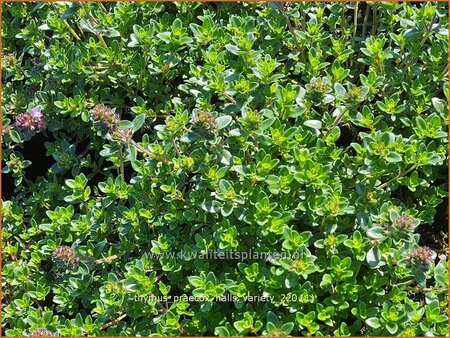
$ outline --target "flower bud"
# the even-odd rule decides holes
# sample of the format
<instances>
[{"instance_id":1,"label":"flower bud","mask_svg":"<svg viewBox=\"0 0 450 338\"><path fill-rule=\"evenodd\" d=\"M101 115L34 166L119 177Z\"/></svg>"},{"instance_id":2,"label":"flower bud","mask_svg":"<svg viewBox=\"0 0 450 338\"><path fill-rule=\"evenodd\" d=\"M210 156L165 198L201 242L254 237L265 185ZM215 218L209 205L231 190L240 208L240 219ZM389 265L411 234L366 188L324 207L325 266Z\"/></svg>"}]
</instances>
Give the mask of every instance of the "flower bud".
<instances>
[{"instance_id":1,"label":"flower bud","mask_svg":"<svg viewBox=\"0 0 450 338\"><path fill-rule=\"evenodd\" d=\"M56 248L53 253L53 261L61 268L69 268L74 269L79 266L78 265L80 261L80 259L77 255L73 249L67 246L61 246L57 248Z\"/></svg>"},{"instance_id":2,"label":"flower bud","mask_svg":"<svg viewBox=\"0 0 450 338\"><path fill-rule=\"evenodd\" d=\"M120 121L120 117L116 114L115 114L111 108L102 104L98 104L90 110L90 114L93 121L98 123L100 129L106 129L111 132L117 130Z\"/></svg>"},{"instance_id":3,"label":"flower bud","mask_svg":"<svg viewBox=\"0 0 450 338\"><path fill-rule=\"evenodd\" d=\"M414 229L414 218L406 214L403 214L403 215L399 217L395 220L395 224L399 230L408 231L410 231Z\"/></svg>"},{"instance_id":4,"label":"flower bud","mask_svg":"<svg viewBox=\"0 0 450 338\"><path fill-rule=\"evenodd\" d=\"M419 264L425 269L428 269L430 264L433 262L433 252L429 247L425 246L424 247L420 247L415 249L410 252L409 256L415 261Z\"/></svg>"},{"instance_id":5,"label":"flower bud","mask_svg":"<svg viewBox=\"0 0 450 338\"><path fill-rule=\"evenodd\" d=\"M34 135L38 131L42 131L45 127L45 120L43 115L41 111L36 107L29 112L19 114L16 118L15 126L27 135L30 136Z\"/></svg>"},{"instance_id":6,"label":"flower bud","mask_svg":"<svg viewBox=\"0 0 450 338\"><path fill-rule=\"evenodd\" d=\"M27 336L32 337L47 337L58 336L57 334L53 333L52 332L48 330L43 328L39 328L32 332Z\"/></svg>"},{"instance_id":7,"label":"flower bud","mask_svg":"<svg viewBox=\"0 0 450 338\"><path fill-rule=\"evenodd\" d=\"M215 129L217 126L214 116L209 112L207 111L201 111L196 113L195 113L193 117L193 122L197 125L206 129Z\"/></svg>"}]
</instances>

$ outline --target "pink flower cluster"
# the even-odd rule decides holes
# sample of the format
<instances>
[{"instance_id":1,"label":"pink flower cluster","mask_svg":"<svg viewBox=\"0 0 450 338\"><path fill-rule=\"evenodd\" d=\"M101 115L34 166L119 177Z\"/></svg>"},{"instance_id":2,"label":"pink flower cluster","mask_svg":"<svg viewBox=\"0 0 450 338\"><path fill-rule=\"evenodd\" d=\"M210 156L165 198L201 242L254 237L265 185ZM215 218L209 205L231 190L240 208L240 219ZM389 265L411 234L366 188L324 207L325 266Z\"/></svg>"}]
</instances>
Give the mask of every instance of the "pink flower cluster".
<instances>
[{"instance_id":1,"label":"pink flower cluster","mask_svg":"<svg viewBox=\"0 0 450 338\"><path fill-rule=\"evenodd\" d=\"M32 337L50 337L57 336L57 334L55 334L48 330L43 328L40 328L32 332L27 336Z\"/></svg>"},{"instance_id":2,"label":"pink flower cluster","mask_svg":"<svg viewBox=\"0 0 450 338\"><path fill-rule=\"evenodd\" d=\"M90 114L93 121L98 123L101 129L107 129L110 131L116 131L118 127L120 121L120 117L116 114L115 114L111 108L102 104L98 104L90 110Z\"/></svg>"},{"instance_id":3,"label":"pink flower cluster","mask_svg":"<svg viewBox=\"0 0 450 338\"><path fill-rule=\"evenodd\" d=\"M59 266L57 267L66 268L70 268L74 269L79 266L78 265L80 261L80 259L77 255L73 249L67 246L61 246L57 248L56 248L53 253L53 258L54 262Z\"/></svg>"},{"instance_id":4,"label":"pink flower cluster","mask_svg":"<svg viewBox=\"0 0 450 338\"><path fill-rule=\"evenodd\" d=\"M425 246L424 247L420 247L415 249L410 252L410 257L413 259L425 268L428 269L430 264L433 262L433 252L429 247Z\"/></svg>"},{"instance_id":5,"label":"pink flower cluster","mask_svg":"<svg viewBox=\"0 0 450 338\"><path fill-rule=\"evenodd\" d=\"M45 119L41 111L36 107L29 112L19 114L16 118L15 126L26 134L30 135L34 135L38 131L45 129Z\"/></svg>"},{"instance_id":6,"label":"pink flower cluster","mask_svg":"<svg viewBox=\"0 0 450 338\"><path fill-rule=\"evenodd\" d=\"M395 223L398 228L399 229L405 231L410 231L414 229L414 218L406 214L401 215L403 216L398 217L395 221Z\"/></svg>"}]
</instances>

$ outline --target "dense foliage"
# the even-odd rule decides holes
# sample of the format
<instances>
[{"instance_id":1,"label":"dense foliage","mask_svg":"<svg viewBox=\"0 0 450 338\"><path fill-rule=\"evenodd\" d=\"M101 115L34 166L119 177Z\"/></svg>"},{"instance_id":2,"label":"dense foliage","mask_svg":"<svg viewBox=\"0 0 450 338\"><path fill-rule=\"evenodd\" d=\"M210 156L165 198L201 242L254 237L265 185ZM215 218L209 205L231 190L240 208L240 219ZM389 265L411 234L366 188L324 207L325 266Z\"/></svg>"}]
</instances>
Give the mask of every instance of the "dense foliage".
<instances>
[{"instance_id":1,"label":"dense foliage","mask_svg":"<svg viewBox=\"0 0 450 338\"><path fill-rule=\"evenodd\" d=\"M2 231L3 332L7 335L354 335L444 335L448 333L447 293L448 278L447 247L426 230L445 228L445 213L435 211L447 202L448 95L448 28L447 3L60 3L2 3L3 226Z\"/></svg>"}]
</instances>

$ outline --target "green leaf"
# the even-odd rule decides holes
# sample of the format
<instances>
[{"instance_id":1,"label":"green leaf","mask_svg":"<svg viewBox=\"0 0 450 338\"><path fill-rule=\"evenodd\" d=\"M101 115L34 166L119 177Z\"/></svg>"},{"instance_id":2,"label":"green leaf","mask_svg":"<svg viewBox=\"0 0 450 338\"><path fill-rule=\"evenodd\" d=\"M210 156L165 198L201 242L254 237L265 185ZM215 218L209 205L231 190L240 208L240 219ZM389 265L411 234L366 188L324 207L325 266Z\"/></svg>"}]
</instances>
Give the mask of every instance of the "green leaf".
<instances>
[{"instance_id":1,"label":"green leaf","mask_svg":"<svg viewBox=\"0 0 450 338\"><path fill-rule=\"evenodd\" d=\"M132 122L133 126L132 128L134 133L135 132L138 131L143 125L145 121L145 114L141 114L137 116L136 116Z\"/></svg>"},{"instance_id":2,"label":"green leaf","mask_svg":"<svg viewBox=\"0 0 450 338\"><path fill-rule=\"evenodd\" d=\"M81 18L79 21L81 29L88 32L96 34L93 28L87 20Z\"/></svg>"},{"instance_id":3,"label":"green leaf","mask_svg":"<svg viewBox=\"0 0 450 338\"><path fill-rule=\"evenodd\" d=\"M223 326L218 326L220 327L216 327L214 333L217 336L224 337L229 336L231 335L227 328Z\"/></svg>"},{"instance_id":4,"label":"green leaf","mask_svg":"<svg viewBox=\"0 0 450 338\"><path fill-rule=\"evenodd\" d=\"M120 130L129 129L133 129L134 125L133 122L126 120L121 120L119 123L118 129Z\"/></svg>"},{"instance_id":5,"label":"green leaf","mask_svg":"<svg viewBox=\"0 0 450 338\"><path fill-rule=\"evenodd\" d=\"M294 327L294 323L290 322L289 322L287 323L286 323L281 326L281 330L283 334L283 336L288 336L292 331Z\"/></svg>"},{"instance_id":6,"label":"green leaf","mask_svg":"<svg viewBox=\"0 0 450 338\"><path fill-rule=\"evenodd\" d=\"M378 248L379 247L374 247L370 248L366 255L366 259L369 265L372 269L376 268L382 265L384 265L384 262L381 261L381 254Z\"/></svg>"},{"instance_id":7,"label":"green leaf","mask_svg":"<svg viewBox=\"0 0 450 338\"><path fill-rule=\"evenodd\" d=\"M402 156L396 152L390 151L386 157L386 161L390 163L402 162Z\"/></svg>"},{"instance_id":8,"label":"green leaf","mask_svg":"<svg viewBox=\"0 0 450 338\"><path fill-rule=\"evenodd\" d=\"M191 143L197 141L199 139L199 135L195 133L191 132L189 132L180 137L180 141L186 143Z\"/></svg>"},{"instance_id":9,"label":"green leaf","mask_svg":"<svg viewBox=\"0 0 450 338\"><path fill-rule=\"evenodd\" d=\"M51 28L47 25L49 24L42 24L44 25L40 25L38 28L39 30L46 31L51 30Z\"/></svg>"},{"instance_id":10,"label":"green leaf","mask_svg":"<svg viewBox=\"0 0 450 338\"><path fill-rule=\"evenodd\" d=\"M314 129L321 129L322 127L322 122L318 120L308 120L304 122L304 125Z\"/></svg>"},{"instance_id":11,"label":"green leaf","mask_svg":"<svg viewBox=\"0 0 450 338\"><path fill-rule=\"evenodd\" d=\"M436 266L434 270L434 276L438 284L445 287L448 287L448 274L447 270L444 266L442 262L439 262Z\"/></svg>"},{"instance_id":12,"label":"green leaf","mask_svg":"<svg viewBox=\"0 0 450 338\"><path fill-rule=\"evenodd\" d=\"M398 330L398 325L395 323L386 323L386 328L389 332L392 335L396 334Z\"/></svg>"},{"instance_id":13,"label":"green leaf","mask_svg":"<svg viewBox=\"0 0 450 338\"><path fill-rule=\"evenodd\" d=\"M443 115L446 114L447 105L444 103L446 102L440 99L435 97L436 98L432 98L432 102L433 106L439 114Z\"/></svg>"},{"instance_id":14,"label":"green leaf","mask_svg":"<svg viewBox=\"0 0 450 338\"><path fill-rule=\"evenodd\" d=\"M13 130L10 130L9 134L11 138L11 140L15 142L16 143L20 143L22 140L20 135L17 131Z\"/></svg>"},{"instance_id":15,"label":"green leaf","mask_svg":"<svg viewBox=\"0 0 450 338\"><path fill-rule=\"evenodd\" d=\"M200 277L196 276L189 276L188 279L189 283L195 287L198 288L198 287L202 287L204 284L204 283Z\"/></svg>"},{"instance_id":16,"label":"green leaf","mask_svg":"<svg viewBox=\"0 0 450 338\"><path fill-rule=\"evenodd\" d=\"M103 32L103 36L108 38L119 37L121 36L120 32L114 29L110 28L111 29L108 29Z\"/></svg>"},{"instance_id":17,"label":"green leaf","mask_svg":"<svg viewBox=\"0 0 450 338\"><path fill-rule=\"evenodd\" d=\"M365 323L369 326L375 329L378 329L381 325L381 324L378 318L369 318L367 319L366 319Z\"/></svg>"},{"instance_id":18,"label":"green leaf","mask_svg":"<svg viewBox=\"0 0 450 338\"><path fill-rule=\"evenodd\" d=\"M235 55L239 55L239 48L237 46L229 44L227 44L226 46L225 44L225 48L231 53Z\"/></svg>"},{"instance_id":19,"label":"green leaf","mask_svg":"<svg viewBox=\"0 0 450 338\"><path fill-rule=\"evenodd\" d=\"M342 99L343 97L344 99L347 93L346 89L339 83L335 83L334 87L336 94L336 96Z\"/></svg>"},{"instance_id":20,"label":"green leaf","mask_svg":"<svg viewBox=\"0 0 450 338\"><path fill-rule=\"evenodd\" d=\"M416 281L422 286L426 286L426 277L425 273L421 270L419 269L415 269L415 271L413 273L414 276Z\"/></svg>"},{"instance_id":21,"label":"green leaf","mask_svg":"<svg viewBox=\"0 0 450 338\"><path fill-rule=\"evenodd\" d=\"M158 33L156 36L160 39L165 43L170 44L171 42L171 33L169 32L161 32L163 33Z\"/></svg>"},{"instance_id":22,"label":"green leaf","mask_svg":"<svg viewBox=\"0 0 450 338\"><path fill-rule=\"evenodd\" d=\"M420 116L417 116L415 120L416 122L417 127L421 133L425 133L427 132L427 128L425 120Z\"/></svg>"},{"instance_id":23,"label":"green leaf","mask_svg":"<svg viewBox=\"0 0 450 338\"><path fill-rule=\"evenodd\" d=\"M271 311L268 311L267 316L267 322L271 323L275 325L277 325L279 321L278 316L277 318L276 314Z\"/></svg>"},{"instance_id":24,"label":"green leaf","mask_svg":"<svg viewBox=\"0 0 450 338\"><path fill-rule=\"evenodd\" d=\"M220 211L222 205L217 201L207 201L203 203L202 202L201 208L202 206L202 209L210 213L216 213Z\"/></svg>"},{"instance_id":25,"label":"green leaf","mask_svg":"<svg viewBox=\"0 0 450 338\"><path fill-rule=\"evenodd\" d=\"M260 125L260 128L261 130L265 130L269 128L276 120L275 118L269 118L264 120L263 120Z\"/></svg>"},{"instance_id":26,"label":"green leaf","mask_svg":"<svg viewBox=\"0 0 450 338\"><path fill-rule=\"evenodd\" d=\"M77 3L75 3L65 11L61 16L62 19L67 19L71 17L76 14L76 13L81 7L82 6Z\"/></svg>"},{"instance_id":27,"label":"green leaf","mask_svg":"<svg viewBox=\"0 0 450 338\"><path fill-rule=\"evenodd\" d=\"M332 128L328 134L325 140L326 142L333 143L337 141L340 138L341 132L340 128L337 126L333 128Z\"/></svg>"},{"instance_id":28,"label":"green leaf","mask_svg":"<svg viewBox=\"0 0 450 338\"><path fill-rule=\"evenodd\" d=\"M218 127L218 129L222 129L226 127L231 123L232 119L232 117L228 115L224 115L224 116L217 117L215 121Z\"/></svg>"}]
</instances>

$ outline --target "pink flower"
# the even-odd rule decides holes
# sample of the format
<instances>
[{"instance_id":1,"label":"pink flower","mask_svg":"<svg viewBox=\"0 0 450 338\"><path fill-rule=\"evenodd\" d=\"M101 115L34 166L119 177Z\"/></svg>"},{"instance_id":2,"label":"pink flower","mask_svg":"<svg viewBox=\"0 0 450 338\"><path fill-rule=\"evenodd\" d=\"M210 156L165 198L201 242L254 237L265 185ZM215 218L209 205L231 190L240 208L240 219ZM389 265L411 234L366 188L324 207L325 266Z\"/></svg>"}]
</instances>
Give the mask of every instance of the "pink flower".
<instances>
[{"instance_id":1,"label":"pink flower","mask_svg":"<svg viewBox=\"0 0 450 338\"><path fill-rule=\"evenodd\" d=\"M102 104L98 104L90 110L91 119L95 122L98 123L99 129L107 129L112 132L117 130L120 121L120 117L116 114L114 112L111 108Z\"/></svg>"},{"instance_id":2,"label":"pink flower","mask_svg":"<svg viewBox=\"0 0 450 338\"><path fill-rule=\"evenodd\" d=\"M43 115L41 111L36 107L29 112L19 114L16 118L15 125L20 130L26 134L24 135L32 136L38 131L45 129L45 120Z\"/></svg>"},{"instance_id":3,"label":"pink flower","mask_svg":"<svg viewBox=\"0 0 450 338\"><path fill-rule=\"evenodd\" d=\"M77 255L75 251L71 248L67 246L60 246L55 249L52 256L53 256L53 261L61 268L70 268L74 269L77 268L80 262L80 258Z\"/></svg>"},{"instance_id":4,"label":"pink flower","mask_svg":"<svg viewBox=\"0 0 450 338\"><path fill-rule=\"evenodd\" d=\"M406 231L410 231L414 229L414 218L406 214L401 215L403 216L398 217L395 221L396 226L401 230Z\"/></svg>"},{"instance_id":5,"label":"pink flower","mask_svg":"<svg viewBox=\"0 0 450 338\"><path fill-rule=\"evenodd\" d=\"M31 110L31 116L34 118L42 118L43 116L42 112L36 107Z\"/></svg>"},{"instance_id":6,"label":"pink flower","mask_svg":"<svg viewBox=\"0 0 450 338\"><path fill-rule=\"evenodd\" d=\"M423 268L428 269L430 264L433 262L433 252L429 247L425 246L424 247L420 247L415 249L410 252L409 256L423 267Z\"/></svg>"},{"instance_id":7,"label":"pink flower","mask_svg":"<svg viewBox=\"0 0 450 338\"><path fill-rule=\"evenodd\" d=\"M48 330L43 328L40 328L30 333L28 336L33 337L42 337L57 336L57 334L55 334L52 332Z\"/></svg>"}]
</instances>

